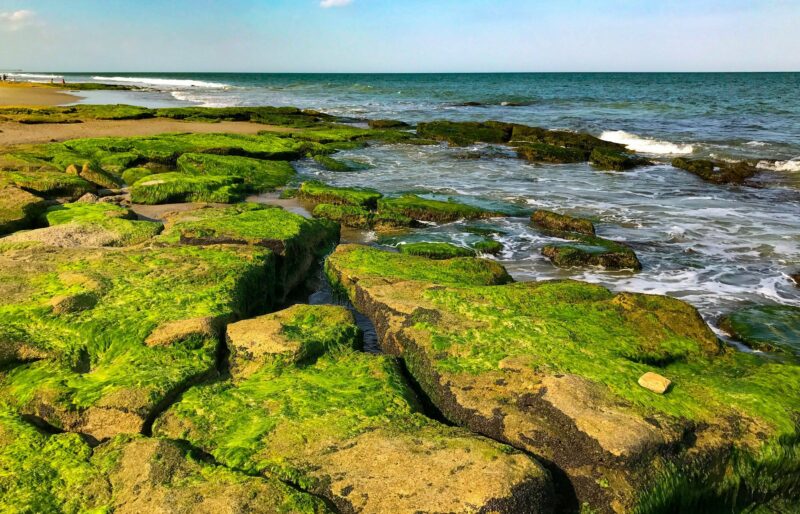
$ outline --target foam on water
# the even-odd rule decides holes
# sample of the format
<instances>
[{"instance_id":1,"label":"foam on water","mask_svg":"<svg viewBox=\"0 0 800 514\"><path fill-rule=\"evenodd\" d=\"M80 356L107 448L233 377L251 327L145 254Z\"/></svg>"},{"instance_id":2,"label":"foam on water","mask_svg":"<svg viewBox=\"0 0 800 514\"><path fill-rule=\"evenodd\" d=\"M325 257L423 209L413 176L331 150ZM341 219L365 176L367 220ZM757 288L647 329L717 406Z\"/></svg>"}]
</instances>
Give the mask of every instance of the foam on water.
<instances>
[{"instance_id":1,"label":"foam on water","mask_svg":"<svg viewBox=\"0 0 800 514\"><path fill-rule=\"evenodd\" d=\"M149 77L100 76L92 76L92 79L104 83L117 83L134 84L151 87L172 89L175 88L189 88L224 89L232 87L229 84L188 79L173 79Z\"/></svg>"},{"instance_id":2,"label":"foam on water","mask_svg":"<svg viewBox=\"0 0 800 514\"><path fill-rule=\"evenodd\" d=\"M64 77L60 75L45 74L25 73L4 73L8 76L12 78L34 81L51 80L59 80Z\"/></svg>"},{"instance_id":3,"label":"foam on water","mask_svg":"<svg viewBox=\"0 0 800 514\"><path fill-rule=\"evenodd\" d=\"M783 161L760 161L757 166L759 168L782 172L800 172L800 156L794 159Z\"/></svg>"},{"instance_id":4,"label":"foam on water","mask_svg":"<svg viewBox=\"0 0 800 514\"><path fill-rule=\"evenodd\" d=\"M694 152L694 146L691 144L678 144L640 136L620 130L615 131L605 131L601 134L600 139L611 142L625 145L631 150L638 152L659 155L676 155L689 154Z\"/></svg>"}]
</instances>

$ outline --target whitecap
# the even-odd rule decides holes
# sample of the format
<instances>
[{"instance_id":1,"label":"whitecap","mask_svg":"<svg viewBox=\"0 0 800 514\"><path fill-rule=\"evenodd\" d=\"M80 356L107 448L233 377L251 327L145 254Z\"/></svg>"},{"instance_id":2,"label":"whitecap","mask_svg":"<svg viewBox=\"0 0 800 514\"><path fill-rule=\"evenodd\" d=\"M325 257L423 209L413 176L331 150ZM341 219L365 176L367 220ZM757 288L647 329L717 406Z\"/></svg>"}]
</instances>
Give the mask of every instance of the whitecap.
<instances>
[{"instance_id":1,"label":"whitecap","mask_svg":"<svg viewBox=\"0 0 800 514\"><path fill-rule=\"evenodd\" d=\"M784 161L760 161L757 165L758 168L784 172L800 172L800 157L798 157L793 159Z\"/></svg>"},{"instance_id":2,"label":"whitecap","mask_svg":"<svg viewBox=\"0 0 800 514\"><path fill-rule=\"evenodd\" d=\"M624 145L633 151L651 154L690 154L695 150L692 144L680 144L643 137L623 131L619 130L617 131L605 131L601 134L600 139L607 141Z\"/></svg>"},{"instance_id":3,"label":"whitecap","mask_svg":"<svg viewBox=\"0 0 800 514\"><path fill-rule=\"evenodd\" d=\"M40 79L44 80L57 79L61 79L64 77L60 75L43 74L27 73L6 73L7 77L26 79Z\"/></svg>"},{"instance_id":4,"label":"whitecap","mask_svg":"<svg viewBox=\"0 0 800 514\"><path fill-rule=\"evenodd\" d=\"M170 89L175 88L187 88L194 87L212 89L226 89L232 87L228 84L186 79L171 79L159 78L137 77L130 77L114 76L110 77L100 76L93 76L91 79L102 82L127 83L136 84L153 87L158 87Z\"/></svg>"}]
</instances>

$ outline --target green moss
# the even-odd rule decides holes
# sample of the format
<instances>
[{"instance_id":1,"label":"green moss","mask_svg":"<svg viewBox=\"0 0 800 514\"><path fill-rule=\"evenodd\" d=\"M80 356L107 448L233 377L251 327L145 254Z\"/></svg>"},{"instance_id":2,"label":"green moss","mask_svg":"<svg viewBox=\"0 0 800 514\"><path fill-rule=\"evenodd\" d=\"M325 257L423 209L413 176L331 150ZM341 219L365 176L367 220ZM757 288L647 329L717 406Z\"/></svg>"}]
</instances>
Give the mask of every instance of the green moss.
<instances>
[{"instance_id":1,"label":"green moss","mask_svg":"<svg viewBox=\"0 0 800 514\"><path fill-rule=\"evenodd\" d=\"M548 231L561 232L573 232L590 236L595 236L595 228L591 220L559 214L551 211L541 210L537 210L531 217L531 223L537 227Z\"/></svg>"},{"instance_id":2,"label":"green moss","mask_svg":"<svg viewBox=\"0 0 800 514\"><path fill-rule=\"evenodd\" d=\"M419 256L437 260L451 259L458 257L474 257L475 253L473 250L448 243L436 242L419 242L415 243L408 243L399 245L398 248L402 254Z\"/></svg>"},{"instance_id":3,"label":"green moss","mask_svg":"<svg viewBox=\"0 0 800 514\"><path fill-rule=\"evenodd\" d=\"M245 195L245 190L242 179L236 177L214 176L194 176L181 173L162 173L155 176L143 177L129 188L132 203L149 204L178 203L185 202L207 202L232 203L243 199Z\"/></svg>"},{"instance_id":4,"label":"green moss","mask_svg":"<svg viewBox=\"0 0 800 514\"><path fill-rule=\"evenodd\" d=\"M720 323L721 328L738 340L753 348L764 351L773 351L786 352L800 357L800 308L791 306L779 305L781 306L761 306L749 307L738 310L724 317Z\"/></svg>"},{"instance_id":5,"label":"green moss","mask_svg":"<svg viewBox=\"0 0 800 514\"><path fill-rule=\"evenodd\" d=\"M464 204L453 201L442 201L423 198L416 195L405 195L397 198L383 198L378 201L378 212L389 214L399 214L416 220L437 222L441 223L455 221L461 219L476 219L503 216L503 214Z\"/></svg>"},{"instance_id":6,"label":"green moss","mask_svg":"<svg viewBox=\"0 0 800 514\"><path fill-rule=\"evenodd\" d=\"M672 161L672 166L689 172L697 176L706 181L719 184L741 184L754 176L759 172L758 168L744 161L731 163L731 162L697 159L677 158Z\"/></svg>"},{"instance_id":7,"label":"green moss","mask_svg":"<svg viewBox=\"0 0 800 514\"><path fill-rule=\"evenodd\" d=\"M0 355L5 361L43 359L13 368L0 379L0 399L64 429L89 432L99 438L118 432L139 431L150 412L178 387L214 371L217 340L213 334L190 333L171 345L149 346L144 342L158 327L171 322L199 318L223 319L241 317L263 308L271 301L274 267L271 251L249 247L167 247L133 250L20 248L11 246L0 253L0 318L7 337L0 337ZM75 312L58 313L52 306L55 299L91 292L98 299L93 307ZM110 413L103 423L91 422L101 412Z\"/></svg>"},{"instance_id":8,"label":"green moss","mask_svg":"<svg viewBox=\"0 0 800 514\"><path fill-rule=\"evenodd\" d=\"M322 218L330 220L345 226L354 228L367 229L372 226L372 221L373 213L365 208L359 206L347 205L317 204L312 213L315 218Z\"/></svg>"},{"instance_id":9,"label":"green moss","mask_svg":"<svg viewBox=\"0 0 800 514\"><path fill-rule=\"evenodd\" d=\"M46 204L41 198L15 187L4 187L0 186L0 235L31 227L40 214L45 210Z\"/></svg>"},{"instance_id":10,"label":"green moss","mask_svg":"<svg viewBox=\"0 0 800 514\"><path fill-rule=\"evenodd\" d=\"M52 226L75 221L92 222L100 222L112 218L122 218L129 219L136 216L128 209L114 204L106 203L89 203L77 202L52 206L47 209L43 216L43 220L46 225Z\"/></svg>"},{"instance_id":11,"label":"green moss","mask_svg":"<svg viewBox=\"0 0 800 514\"><path fill-rule=\"evenodd\" d=\"M65 197L76 199L88 192L94 191L95 187L85 180L77 176L51 171L35 171L31 172L21 171L0 171L0 186L14 185L21 189L46 198Z\"/></svg>"},{"instance_id":12,"label":"green moss","mask_svg":"<svg viewBox=\"0 0 800 514\"><path fill-rule=\"evenodd\" d=\"M385 119L376 119L370 120L368 122L369 127L375 129L399 129L408 128L411 126L407 123L402 121L397 120Z\"/></svg>"},{"instance_id":13,"label":"green moss","mask_svg":"<svg viewBox=\"0 0 800 514\"><path fill-rule=\"evenodd\" d=\"M284 161L273 161L261 160L245 157L222 155L196 154L189 153L181 156L177 162L178 171L192 175L224 176L241 178L248 191L255 192L271 191L278 187L283 186L297 174L292 165Z\"/></svg>"},{"instance_id":14,"label":"green moss","mask_svg":"<svg viewBox=\"0 0 800 514\"><path fill-rule=\"evenodd\" d=\"M11 513L53 512L66 513L93 512L105 512L105 508L110 500L110 487L104 476L90 463L91 447L77 434L46 435L24 421L5 405L0 404L0 511Z\"/></svg>"},{"instance_id":15,"label":"green moss","mask_svg":"<svg viewBox=\"0 0 800 514\"><path fill-rule=\"evenodd\" d=\"M382 196L379 192L370 189L352 188L342 188L330 186L318 181L308 181L301 184L298 193L299 198L311 201L317 203L325 203L337 205L347 205L358 206L368 208L375 208L378 201Z\"/></svg>"},{"instance_id":16,"label":"green moss","mask_svg":"<svg viewBox=\"0 0 800 514\"><path fill-rule=\"evenodd\" d=\"M333 283L340 283L341 279L336 277L335 270L346 269L350 276L396 280L422 280L442 284L504 284L512 281L503 266L489 260L472 258L456 258L443 261L432 261L428 258L387 252L363 245L340 245L326 262L326 269Z\"/></svg>"},{"instance_id":17,"label":"green moss","mask_svg":"<svg viewBox=\"0 0 800 514\"><path fill-rule=\"evenodd\" d=\"M346 172L355 171L367 168L366 165L352 161L345 161L339 160L323 155L314 155L313 159L324 168L329 171L342 172Z\"/></svg>"},{"instance_id":18,"label":"green moss","mask_svg":"<svg viewBox=\"0 0 800 514\"><path fill-rule=\"evenodd\" d=\"M157 172L151 169L139 167L127 169L121 175L122 180L127 184L131 185L145 177L152 175Z\"/></svg>"},{"instance_id":19,"label":"green moss","mask_svg":"<svg viewBox=\"0 0 800 514\"><path fill-rule=\"evenodd\" d=\"M548 130L536 127L514 124L511 139L512 143L536 143L582 151L586 157L596 148L604 148L615 151L625 151L626 146L601 140L589 134L560 130Z\"/></svg>"},{"instance_id":20,"label":"green moss","mask_svg":"<svg viewBox=\"0 0 800 514\"><path fill-rule=\"evenodd\" d=\"M575 148L568 148L542 143L518 143L514 145L519 157L528 161L533 162L562 163L571 163L584 162L588 160L588 156L584 150Z\"/></svg>"}]
</instances>

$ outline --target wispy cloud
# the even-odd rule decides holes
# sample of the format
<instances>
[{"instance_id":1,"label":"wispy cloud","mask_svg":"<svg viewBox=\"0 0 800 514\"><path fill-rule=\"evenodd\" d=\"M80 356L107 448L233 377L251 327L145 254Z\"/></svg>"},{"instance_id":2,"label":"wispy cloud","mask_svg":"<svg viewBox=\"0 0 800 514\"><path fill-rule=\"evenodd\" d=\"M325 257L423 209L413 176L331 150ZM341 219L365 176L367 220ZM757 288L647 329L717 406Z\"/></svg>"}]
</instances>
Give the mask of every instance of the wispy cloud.
<instances>
[{"instance_id":1,"label":"wispy cloud","mask_svg":"<svg viewBox=\"0 0 800 514\"><path fill-rule=\"evenodd\" d=\"M18 11L0 12L0 27L6 28L12 30L16 30L30 23L35 19L36 13L30 10L16 10Z\"/></svg>"},{"instance_id":2,"label":"wispy cloud","mask_svg":"<svg viewBox=\"0 0 800 514\"><path fill-rule=\"evenodd\" d=\"M320 5L322 8L343 7L351 4L354 0L321 0Z\"/></svg>"}]
</instances>

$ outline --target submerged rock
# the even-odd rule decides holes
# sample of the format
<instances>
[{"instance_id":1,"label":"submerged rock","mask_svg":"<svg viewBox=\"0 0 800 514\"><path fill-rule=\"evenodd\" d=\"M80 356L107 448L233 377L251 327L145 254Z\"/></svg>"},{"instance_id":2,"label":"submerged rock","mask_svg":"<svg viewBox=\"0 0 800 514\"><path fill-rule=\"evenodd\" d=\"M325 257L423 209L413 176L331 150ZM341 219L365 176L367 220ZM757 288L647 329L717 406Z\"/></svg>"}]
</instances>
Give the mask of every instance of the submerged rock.
<instances>
[{"instance_id":1,"label":"submerged rock","mask_svg":"<svg viewBox=\"0 0 800 514\"><path fill-rule=\"evenodd\" d=\"M531 215L531 223L537 227L545 230L559 232L572 232L591 236L595 236L595 228L591 220L556 213L551 211L542 210L538 210Z\"/></svg>"},{"instance_id":2,"label":"submerged rock","mask_svg":"<svg viewBox=\"0 0 800 514\"><path fill-rule=\"evenodd\" d=\"M614 270L632 269L636 271L641 270L642 266L634 251L624 244L602 238L571 233L563 233L558 236L570 239L575 242L551 244L545 245L542 249L542 254L550 259L554 265L564 268L594 266Z\"/></svg>"},{"instance_id":3,"label":"submerged rock","mask_svg":"<svg viewBox=\"0 0 800 514\"><path fill-rule=\"evenodd\" d=\"M397 129L410 128L409 124L405 122L397 120L383 119L376 119L374 120L369 120L368 123L369 127L375 129Z\"/></svg>"},{"instance_id":4,"label":"submerged rock","mask_svg":"<svg viewBox=\"0 0 800 514\"><path fill-rule=\"evenodd\" d=\"M531 162L541 162L562 164L584 162L588 161L588 155L584 150L577 148L569 148L542 143L515 143L514 145L519 157Z\"/></svg>"},{"instance_id":5,"label":"submerged rock","mask_svg":"<svg viewBox=\"0 0 800 514\"><path fill-rule=\"evenodd\" d=\"M365 251L347 245L338 249L327 261L326 270L334 286L346 291L357 309L373 320L384 352L400 356L424 392L450 421L527 451L551 465L564 509L586 508L601 512L703 511L705 506L746 506L794 496L798 473L796 417L800 414L800 367L724 348L692 306L668 297L626 293L615 294L600 286L571 280L494 286L469 285L475 278L465 271L454 277L417 267L408 256L387 254L386 261L373 257L368 265L352 254ZM643 373L654 372L669 376L675 383L668 395L656 395L636 384Z\"/></svg>"},{"instance_id":6,"label":"submerged rock","mask_svg":"<svg viewBox=\"0 0 800 514\"><path fill-rule=\"evenodd\" d=\"M742 184L759 173L759 169L751 164L743 161L738 162L715 161L699 159L676 158L671 162L672 166L689 172L697 176L706 181L718 184Z\"/></svg>"},{"instance_id":7,"label":"submerged rock","mask_svg":"<svg viewBox=\"0 0 800 514\"><path fill-rule=\"evenodd\" d=\"M247 472L267 474L292 481L305 490L327 497L341 512L547 512L550 508L550 475L525 455L457 428L448 428L421 415L413 392L406 386L395 360L352 350L358 343L358 330L349 310L333 306L296 306L284 311L235 324L227 331L232 353L232 381L193 388L159 418L153 429L159 434L182 438L214 456L218 462Z\"/></svg>"},{"instance_id":8,"label":"submerged rock","mask_svg":"<svg viewBox=\"0 0 800 514\"><path fill-rule=\"evenodd\" d=\"M473 244L472 243L472 248L479 253L493 255L497 255L501 253L504 248L501 242L491 239L484 239Z\"/></svg>"},{"instance_id":9,"label":"submerged rock","mask_svg":"<svg viewBox=\"0 0 800 514\"><path fill-rule=\"evenodd\" d=\"M432 122L418 123L416 131L419 137L448 142L451 146L467 146L479 142L500 144L510 142L513 125L506 123L490 121L486 122L464 122L434 121Z\"/></svg>"},{"instance_id":10,"label":"submerged rock","mask_svg":"<svg viewBox=\"0 0 800 514\"><path fill-rule=\"evenodd\" d=\"M458 246L450 243L438 242L419 242L415 243L405 243L398 246L400 253L425 257L436 260L449 259L459 257L475 257L475 251L471 249Z\"/></svg>"},{"instance_id":11,"label":"submerged rock","mask_svg":"<svg viewBox=\"0 0 800 514\"><path fill-rule=\"evenodd\" d=\"M622 171L626 171L639 166L649 165L653 163L647 159L627 152L619 151L603 147L599 147L592 150L589 160L596 167L603 170Z\"/></svg>"},{"instance_id":12,"label":"submerged rock","mask_svg":"<svg viewBox=\"0 0 800 514\"><path fill-rule=\"evenodd\" d=\"M784 305L769 305L743 308L727 315L720 322L720 327L734 338L757 350L783 352L800 356L800 307Z\"/></svg>"},{"instance_id":13,"label":"submerged rock","mask_svg":"<svg viewBox=\"0 0 800 514\"><path fill-rule=\"evenodd\" d=\"M446 201L432 200L409 194L400 197L390 198L381 198L378 202L378 212L382 214L399 214L415 220L442 223L456 221L462 219L481 219L506 216L505 214L476 207L453 201Z\"/></svg>"}]
</instances>

